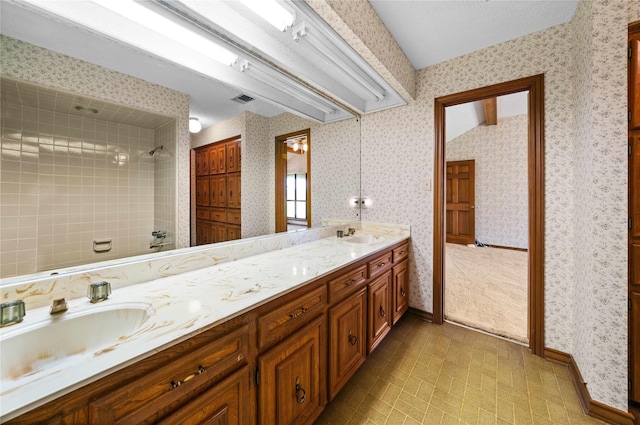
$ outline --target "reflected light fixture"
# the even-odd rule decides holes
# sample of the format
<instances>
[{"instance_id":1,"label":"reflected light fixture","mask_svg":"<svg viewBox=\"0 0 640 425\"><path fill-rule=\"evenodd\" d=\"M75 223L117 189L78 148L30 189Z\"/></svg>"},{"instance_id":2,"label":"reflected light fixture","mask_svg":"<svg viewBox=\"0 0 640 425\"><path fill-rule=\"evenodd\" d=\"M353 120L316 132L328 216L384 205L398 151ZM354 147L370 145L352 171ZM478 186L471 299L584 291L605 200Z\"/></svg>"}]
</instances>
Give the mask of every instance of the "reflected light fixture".
<instances>
[{"instance_id":1,"label":"reflected light fixture","mask_svg":"<svg viewBox=\"0 0 640 425\"><path fill-rule=\"evenodd\" d=\"M190 117L189 120L189 131L192 133L197 133L201 131L202 127L201 123L200 123L198 118L194 117Z\"/></svg>"},{"instance_id":2,"label":"reflected light fixture","mask_svg":"<svg viewBox=\"0 0 640 425\"><path fill-rule=\"evenodd\" d=\"M243 4L272 25L281 31L285 31L287 27L292 26L295 19L294 15L284 7L277 0L238 0Z\"/></svg>"},{"instance_id":3,"label":"reflected light fixture","mask_svg":"<svg viewBox=\"0 0 640 425\"><path fill-rule=\"evenodd\" d=\"M162 35L170 34L171 38L179 43L184 45L195 51L202 54L223 64L229 66L237 61L238 56L209 39L182 26L168 18L156 13L140 4L132 1L93 0L91 1L111 11ZM170 58L165 56L165 58L175 62L175 58Z\"/></svg>"}]
</instances>

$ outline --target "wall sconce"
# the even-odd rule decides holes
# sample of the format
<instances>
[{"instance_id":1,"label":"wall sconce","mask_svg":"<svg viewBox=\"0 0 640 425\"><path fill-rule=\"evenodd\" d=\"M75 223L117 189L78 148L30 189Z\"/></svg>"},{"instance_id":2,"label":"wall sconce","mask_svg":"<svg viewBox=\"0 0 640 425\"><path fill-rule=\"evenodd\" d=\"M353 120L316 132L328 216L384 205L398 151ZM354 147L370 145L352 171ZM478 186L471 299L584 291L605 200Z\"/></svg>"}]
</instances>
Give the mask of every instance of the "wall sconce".
<instances>
[{"instance_id":1,"label":"wall sconce","mask_svg":"<svg viewBox=\"0 0 640 425\"><path fill-rule=\"evenodd\" d=\"M193 117L189 117L189 131L192 133L197 133L202 130L202 126L198 118Z\"/></svg>"},{"instance_id":2,"label":"wall sconce","mask_svg":"<svg viewBox=\"0 0 640 425\"><path fill-rule=\"evenodd\" d=\"M363 209L367 209L371 207L373 203L373 201L369 198L365 197L359 198L361 197L352 197L354 198L350 198L350 205L355 208L359 207Z\"/></svg>"}]
</instances>

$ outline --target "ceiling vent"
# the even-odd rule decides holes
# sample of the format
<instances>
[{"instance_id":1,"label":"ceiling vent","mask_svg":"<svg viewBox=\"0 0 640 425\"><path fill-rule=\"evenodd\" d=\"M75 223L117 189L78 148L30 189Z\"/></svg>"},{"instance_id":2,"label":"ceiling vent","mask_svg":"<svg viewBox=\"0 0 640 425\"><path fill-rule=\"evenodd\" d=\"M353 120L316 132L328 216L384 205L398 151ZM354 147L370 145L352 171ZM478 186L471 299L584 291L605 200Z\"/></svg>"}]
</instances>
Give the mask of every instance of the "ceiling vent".
<instances>
[{"instance_id":1,"label":"ceiling vent","mask_svg":"<svg viewBox=\"0 0 640 425\"><path fill-rule=\"evenodd\" d=\"M245 104L249 102L254 100L255 99L245 94L241 94L231 99L233 101L237 102L241 104Z\"/></svg>"}]
</instances>

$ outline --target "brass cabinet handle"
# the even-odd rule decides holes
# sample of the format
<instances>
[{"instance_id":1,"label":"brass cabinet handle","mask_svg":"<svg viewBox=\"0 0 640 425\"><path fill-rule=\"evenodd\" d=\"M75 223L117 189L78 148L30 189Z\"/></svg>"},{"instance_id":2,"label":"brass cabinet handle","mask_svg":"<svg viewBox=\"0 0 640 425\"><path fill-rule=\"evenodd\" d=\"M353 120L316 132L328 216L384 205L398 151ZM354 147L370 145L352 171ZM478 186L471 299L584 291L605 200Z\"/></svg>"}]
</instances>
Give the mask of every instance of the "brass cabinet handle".
<instances>
[{"instance_id":1,"label":"brass cabinet handle","mask_svg":"<svg viewBox=\"0 0 640 425\"><path fill-rule=\"evenodd\" d=\"M349 286L355 283L357 281L354 279L349 280L351 281L345 281L345 286Z\"/></svg>"},{"instance_id":2,"label":"brass cabinet handle","mask_svg":"<svg viewBox=\"0 0 640 425\"><path fill-rule=\"evenodd\" d=\"M405 297L405 292L403 287L400 287L400 292L402 297Z\"/></svg>"},{"instance_id":3,"label":"brass cabinet handle","mask_svg":"<svg viewBox=\"0 0 640 425\"><path fill-rule=\"evenodd\" d=\"M307 309L303 307L302 307L298 313L293 313L289 314L290 319L293 319L298 317L307 311Z\"/></svg>"},{"instance_id":4,"label":"brass cabinet handle","mask_svg":"<svg viewBox=\"0 0 640 425\"><path fill-rule=\"evenodd\" d=\"M380 305L379 312L381 318L385 318L386 314L385 310L383 309L382 305Z\"/></svg>"},{"instance_id":5,"label":"brass cabinet handle","mask_svg":"<svg viewBox=\"0 0 640 425\"><path fill-rule=\"evenodd\" d=\"M201 374L205 371L204 367L200 365L197 371L187 376L181 380L177 381L171 381L169 390L172 390L187 382L192 379Z\"/></svg>"},{"instance_id":6,"label":"brass cabinet handle","mask_svg":"<svg viewBox=\"0 0 640 425\"><path fill-rule=\"evenodd\" d=\"M386 263L382 262L384 263L379 263L378 266L379 268L385 266Z\"/></svg>"},{"instance_id":7,"label":"brass cabinet handle","mask_svg":"<svg viewBox=\"0 0 640 425\"><path fill-rule=\"evenodd\" d=\"M358 342L358 338L350 333L352 332L350 330L349 332L348 339L350 343L352 346L357 344Z\"/></svg>"},{"instance_id":8,"label":"brass cabinet handle","mask_svg":"<svg viewBox=\"0 0 640 425\"><path fill-rule=\"evenodd\" d=\"M296 400L298 404L303 404L305 401L306 396L306 392L303 387L301 387L299 382L299 378L297 376L296 381L295 392Z\"/></svg>"}]
</instances>

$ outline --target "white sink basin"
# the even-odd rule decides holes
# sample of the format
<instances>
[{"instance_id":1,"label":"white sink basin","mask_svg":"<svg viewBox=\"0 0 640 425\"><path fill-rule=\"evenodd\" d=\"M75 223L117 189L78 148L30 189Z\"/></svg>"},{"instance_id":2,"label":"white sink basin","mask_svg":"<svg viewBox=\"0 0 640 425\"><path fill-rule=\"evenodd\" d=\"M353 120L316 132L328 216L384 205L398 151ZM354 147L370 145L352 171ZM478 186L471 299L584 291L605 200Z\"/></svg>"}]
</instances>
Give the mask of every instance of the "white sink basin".
<instances>
[{"instance_id":1,"label":"white sink basin","mask_svg":"<svg viewBox=\"0 0 640 425\"><path fill-rule=\"evenodd\" d=\"M365 243L374 244L384 242L384 236L364 235L357 235L353 236L348 236L342 239L343 241L351 243Z\"/></svg>"},{"instance_id":2,"label":"white sink basin","mask_svg":"<svg viewBox=\"0 0 640 425\"><path fill-rule=\"evenodd\" d=\"M343 238L344 242L354 243L358 243L373 244L377 243L382 242L384 241L384 237L380 236L368 235L354 235L356 236L352 236Z\"/></svg>"},{"instance_id":3,"label":"white sink basin","mask_svg":"<svg viewBox=\"0 0 640 425\"><path fill-rule=\"evenodd\" d=\"M99 355L102 350L107 351L112 346L124 341L146 322L154 311L149 303L125 303L111 304L107 301L102 305L92 305L80 311L62 313L33 323L23 322L0 330L0 347L2 351L1 380L15 380L56 364L72 360L75 356Z\"/></svg>"}]
</instances>

